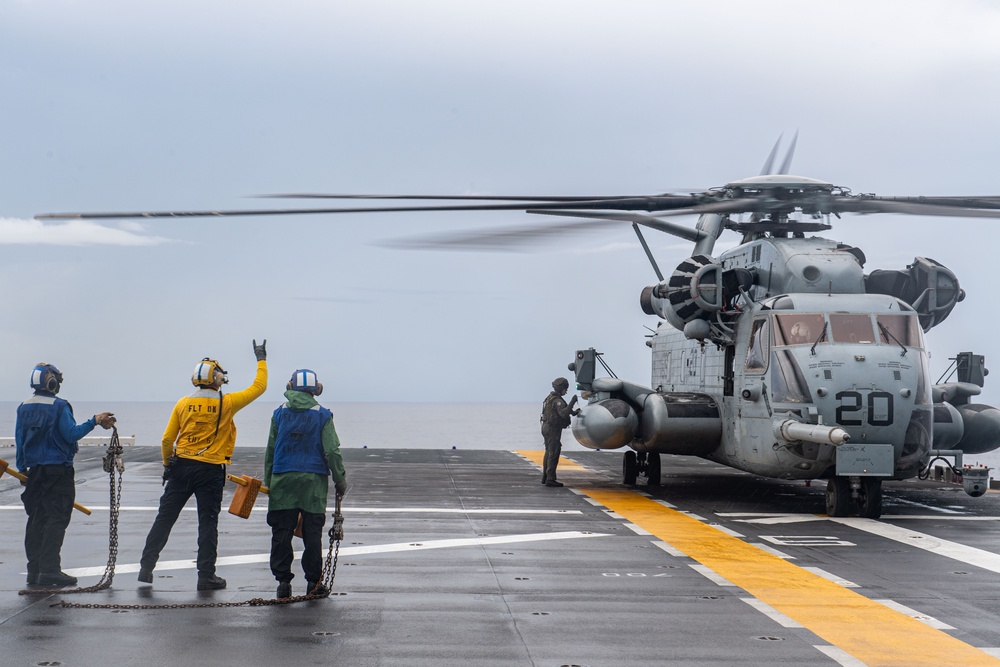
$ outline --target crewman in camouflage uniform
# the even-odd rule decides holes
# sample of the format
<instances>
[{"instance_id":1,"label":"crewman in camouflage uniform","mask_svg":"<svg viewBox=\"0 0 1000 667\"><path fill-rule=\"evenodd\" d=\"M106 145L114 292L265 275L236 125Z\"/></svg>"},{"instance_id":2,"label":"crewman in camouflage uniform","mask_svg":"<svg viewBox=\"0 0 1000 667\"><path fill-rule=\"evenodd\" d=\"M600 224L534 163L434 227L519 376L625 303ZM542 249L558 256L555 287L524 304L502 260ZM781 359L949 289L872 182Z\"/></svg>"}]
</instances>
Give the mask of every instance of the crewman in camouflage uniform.
<instances>
[{"instance_id":1,"label":"crewman in camouflage uniform","mask_svg":"<svg viewBox=\"0 0 1000 667\"><path fill-rule=\"evenodd\" d=\"M561 431L571 424L570 416L579 414L580 410L574 408L578 397L574 394L568 405L562 397L567 393L570 384L566 378L558 377L552 383L553 390L543 402L541 418L541 430L544 440L545 453L543 461L543 473L541 483L550 487L560 487L564 485L556 480L556 470L561 452Z\"/></svg>"}]
</instances>

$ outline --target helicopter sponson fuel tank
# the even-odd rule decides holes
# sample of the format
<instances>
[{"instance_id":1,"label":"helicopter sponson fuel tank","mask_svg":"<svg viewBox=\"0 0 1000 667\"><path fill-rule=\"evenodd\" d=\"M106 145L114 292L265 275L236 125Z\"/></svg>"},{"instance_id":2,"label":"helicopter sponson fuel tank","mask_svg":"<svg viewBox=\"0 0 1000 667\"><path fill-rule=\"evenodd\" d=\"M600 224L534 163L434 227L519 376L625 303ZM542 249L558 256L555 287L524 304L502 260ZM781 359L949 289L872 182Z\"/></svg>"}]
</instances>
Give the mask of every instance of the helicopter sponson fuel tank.
<instances>
[{"instance_id":1,"label":"helicopter sponson fuel tank","mask_svg":"<svg viewBox=\"0 0 1000 667\"><path fill-rule=\"evenodd\" d=\"M722 437L722 422L718 406L712 396L691 392L675 392L664 394L614 378L596 378L592 384L593 393L590 401L573 422L573 436L584 446L594 449L615 449L628 445L637 451L690 455L703 455L718 447Z\"/></svg>"}]
</instances>

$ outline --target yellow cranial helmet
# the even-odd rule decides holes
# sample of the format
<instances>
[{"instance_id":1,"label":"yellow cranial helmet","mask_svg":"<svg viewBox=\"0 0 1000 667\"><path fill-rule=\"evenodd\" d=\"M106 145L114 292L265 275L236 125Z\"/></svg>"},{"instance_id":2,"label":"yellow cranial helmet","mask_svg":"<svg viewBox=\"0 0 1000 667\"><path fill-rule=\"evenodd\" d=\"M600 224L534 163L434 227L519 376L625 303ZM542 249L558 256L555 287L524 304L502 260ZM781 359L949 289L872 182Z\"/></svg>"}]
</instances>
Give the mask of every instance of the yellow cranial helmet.
<instances>
[{"instance_id":1,"label":"yellow cranial helmet","mask_svg":"<svg viewBox=\"0 0 1000 667\"><path fill-rule=\"evenodd\" d=\"M205 357L197 364L191 377L191 380L194 385L200 387L210 386L216 383L218 376L221 376L221 384L228 383L228 378L226 372L216 360Z\"/></svg>"}]
</instances>

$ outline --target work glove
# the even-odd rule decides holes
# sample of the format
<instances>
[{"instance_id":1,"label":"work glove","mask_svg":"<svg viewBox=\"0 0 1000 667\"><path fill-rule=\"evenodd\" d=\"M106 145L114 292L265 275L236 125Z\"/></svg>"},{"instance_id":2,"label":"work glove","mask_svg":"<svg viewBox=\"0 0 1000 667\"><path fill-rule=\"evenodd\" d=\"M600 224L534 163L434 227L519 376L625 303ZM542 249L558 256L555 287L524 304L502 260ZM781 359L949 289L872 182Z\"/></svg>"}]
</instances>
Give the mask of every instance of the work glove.
<instances>
[{"instance_id":1,"label":"work glove","mask_svg":"<svg viewBox=\"0 0 1000 667\"><path fill-rule=\"evenodd\" d=\"M116 424L116 420L112 412L104 412L94 415L95 423L105 429L109 429Z\"/></svg>"},{"instance_id":2,"label":"work glove","mask_svg":"<svg viewBox=\"0 0 1000 667\"><path fill-rule=\"evenodd\" d=\"M335 491L337 496L342 498L347 495L348 489L348 485L346 481L347 480L335 481Z\"/></svg>"},{"instance_id":3,"label":"work glove","mask_svg":"<svg viewBox=\"0 0 1000 667\"><path fill-rule=\"evenodd\" d=\"M255 356L258 361L262 361L266 360L266 339L263 339L260 345L257 344L255 338L253 341L253 348Z\"/></svg>"},{"instance_id":4,"label":"work glove","mask_svg":"<svg viewBox=\"0 0 1000 667\"><path fill-rule=\"evenodd\" d=\"M571 407L575 405L578 399L578 395L573 395L569 403L570 408Z\"/></svg>"}]
</instances>

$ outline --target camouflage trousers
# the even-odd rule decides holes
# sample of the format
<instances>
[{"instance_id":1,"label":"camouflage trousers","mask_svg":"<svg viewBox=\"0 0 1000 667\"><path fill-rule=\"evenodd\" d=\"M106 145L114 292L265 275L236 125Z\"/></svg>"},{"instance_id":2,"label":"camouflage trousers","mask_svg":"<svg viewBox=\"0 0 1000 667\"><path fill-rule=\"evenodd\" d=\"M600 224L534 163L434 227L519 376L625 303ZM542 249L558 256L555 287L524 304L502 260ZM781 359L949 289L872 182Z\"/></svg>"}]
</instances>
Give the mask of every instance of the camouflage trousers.
<instances>
[{"instance_id":1,"label":"camouflage trousers","mask_svg":"<svg viewBox=\"0 0 1000 667\"><path fill-rule=\"evenodd\" d=\"M543 429L542 433L544 440L545 454L543 460L543 483L549 481L557 481L556 470L561 453L561 430L550 431Z\"/></svg>"}]
</instances>

